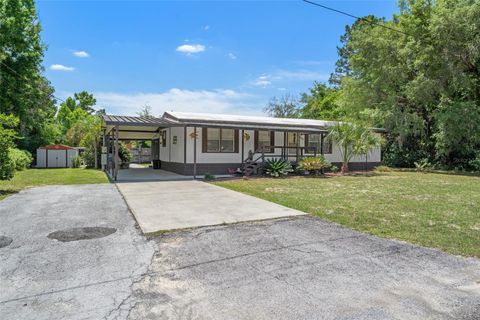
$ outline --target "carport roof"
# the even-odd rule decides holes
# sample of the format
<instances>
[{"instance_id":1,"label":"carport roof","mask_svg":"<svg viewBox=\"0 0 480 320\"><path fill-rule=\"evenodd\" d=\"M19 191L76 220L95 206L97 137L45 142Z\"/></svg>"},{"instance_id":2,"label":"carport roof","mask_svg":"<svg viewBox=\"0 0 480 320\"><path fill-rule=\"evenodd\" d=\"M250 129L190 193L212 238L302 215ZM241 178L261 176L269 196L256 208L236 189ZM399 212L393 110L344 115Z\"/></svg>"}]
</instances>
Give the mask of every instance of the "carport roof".
<instances>
[{"instance_id":1,"label":"carport roof","mask_svg":"<svg viewBox=\"0 0 480 320\"><path fill-rule=\"evenodd\" d=\"M150 126L148 127L160 126L168 124L171 124L171 122L163 118L158 118L154 117L150 118L144 117L124 116L108 115L104 115L103 118L107 126L121 125L134 126Z\"/></svg>"}]
</instances>

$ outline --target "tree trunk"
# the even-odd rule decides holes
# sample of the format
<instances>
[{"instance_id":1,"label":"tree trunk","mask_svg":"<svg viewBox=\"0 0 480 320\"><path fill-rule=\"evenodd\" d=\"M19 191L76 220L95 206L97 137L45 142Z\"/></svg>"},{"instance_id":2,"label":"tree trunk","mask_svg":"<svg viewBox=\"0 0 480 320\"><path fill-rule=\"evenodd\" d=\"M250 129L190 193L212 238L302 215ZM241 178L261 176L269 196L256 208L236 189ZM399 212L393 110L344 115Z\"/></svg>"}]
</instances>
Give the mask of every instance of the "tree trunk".
<instances>
[{"instance_id":1,"label":"tree trunk","mask_svg":"<svg viewBox=\"0 0 480 320\"><path fill-rule=\"evenodd\" d=\"M348 162L343 162L342 165L341 169L341 173L343 174L347 173L349 169L348 166Z\"/></svg>"}]
</instances>

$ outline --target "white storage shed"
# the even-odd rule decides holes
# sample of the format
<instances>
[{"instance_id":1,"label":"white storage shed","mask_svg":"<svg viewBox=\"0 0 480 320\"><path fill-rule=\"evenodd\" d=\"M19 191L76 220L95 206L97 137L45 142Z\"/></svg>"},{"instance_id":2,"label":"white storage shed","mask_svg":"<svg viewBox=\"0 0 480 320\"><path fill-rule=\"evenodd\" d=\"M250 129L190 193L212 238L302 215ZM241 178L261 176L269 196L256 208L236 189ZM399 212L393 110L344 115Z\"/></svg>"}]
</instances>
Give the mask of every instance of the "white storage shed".
<instances>
[{"instance_id":1,"label":"white storage shed","mask_svg":"<svg viewBox=\"0 0 480 320\"><path fill-rule=\"evenodd\" d=\"M72 160L74 157L79 155L80 150L81 149L63 145L58 144L37 148L37 168L63 168L72 167Z\"/></svg>"}]
</instances>

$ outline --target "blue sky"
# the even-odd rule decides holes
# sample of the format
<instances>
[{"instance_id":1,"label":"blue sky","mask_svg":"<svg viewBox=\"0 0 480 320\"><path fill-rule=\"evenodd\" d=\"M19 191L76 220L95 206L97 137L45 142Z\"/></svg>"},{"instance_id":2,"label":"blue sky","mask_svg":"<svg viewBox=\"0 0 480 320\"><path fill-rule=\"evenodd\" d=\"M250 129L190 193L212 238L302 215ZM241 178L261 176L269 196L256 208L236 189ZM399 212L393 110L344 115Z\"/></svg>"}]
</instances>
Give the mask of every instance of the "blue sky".
<instances>
[{"instance_id":1,"label":"blue sky","mask_svg":"<svg viewBox=\"0 0 480 320\"><path fill-rule=\"evenodd\" d=\"M326 81L333 70L337 55L336 48L347 24L354 23L353 19L298 1L275 2L271 1L211 1L207 2L193 1L172 2L156 1L37 1L37 8L42 27L42 39L48 46L44 61L46 75L56 89L56 95L62 98L84 89L95 94L98 106L113 114L134 115L145 104L150 105L156 116L167 110L240 114L261 114L264 106L271 97L290 93L295 95L307 91L314 81ZM370 14L389 18L397 9L395 0L357 1L317 1L323 4L360 16Z\"/></svg>"}]
</instances>

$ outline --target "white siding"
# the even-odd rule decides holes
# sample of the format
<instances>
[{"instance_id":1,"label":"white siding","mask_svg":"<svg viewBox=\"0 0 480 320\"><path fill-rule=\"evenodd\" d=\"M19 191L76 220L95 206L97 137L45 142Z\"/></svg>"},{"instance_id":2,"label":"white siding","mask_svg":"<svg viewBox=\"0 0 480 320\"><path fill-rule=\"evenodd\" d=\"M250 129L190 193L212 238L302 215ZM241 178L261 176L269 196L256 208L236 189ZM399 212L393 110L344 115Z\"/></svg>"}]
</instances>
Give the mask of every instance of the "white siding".
<instances>
[{"instance_id":1,"label":"white siding","mask_svg":"<svg viewBox=\"0 0 480 320\"><path fill-rule=\"evenodd\" d=\"M67 156L69 157L67 159L68 163L68 167L72 167L72 161L74 157L78 155L78 150L74 149L70 149L72 150L68 150Z\"/></svg>"},{"instance_id":2,"label":"white siding","mask_svg":"<svg viewBox=\"0 0 480 320\"><path fill-rule=\"evenodd\" d=\"M160 160L168 162L184 163L184 131L183 127L166 128L166 147L160 147ZM242 163L242 130L239 130L239 153L202 153L202 128L197 128L197 144L196 149L197 159L197 163ZM194 140L192 136L195 128L187 127L187 163L194 163L194 158L193 154L194 146ZM249 139L244 141L244 159L247 158L249 150L254 151L254 130L244 130L245 133L249 135ZM325 154L325 158L330 162L341 162L341 155L337 145L334 143L332 147L332 154ZM368 162L381 162L381 156L380 148L375 148L368 154ZM284 132L280 131L275 131L275 145L280 146L284 146ZM356 156L350 162L365 162L365 156ZM281 156L281 148L276 148L274 155ZM300 146L305 146L305 140L303 135L300 139ZM174 136L177 136L177 142L173 145ZM295 155L290 155L291 160L295 160ZM255 157L258 157L258 153Z\"/></svg>"},{"instance_id":3,"label":"white siding","mask_svg":"<svg viewBox=\"0 0 480 320\"><path fill-rule=\"evenodd\" d=\"M46 150L44 149L39 149L41 148L37 149L37 164L36 166L40 168L45 168L46 166Z\"/></svg>"},{"instance_id":4,"label":"white siding","mask_svg":"<svg viewBox=\"0 0 480 320\"><path fill-rule=\"evenodd\" d=\"M168 140L167 140L170 144L171 145L170 152L170 158L169 162L173 162L182 163L184 162L184 128L182 127L173 127L171 128L170 129L170 136ZM175 138L176 139L176 143L174 143Z\"/></svg>"}]
</instances>

